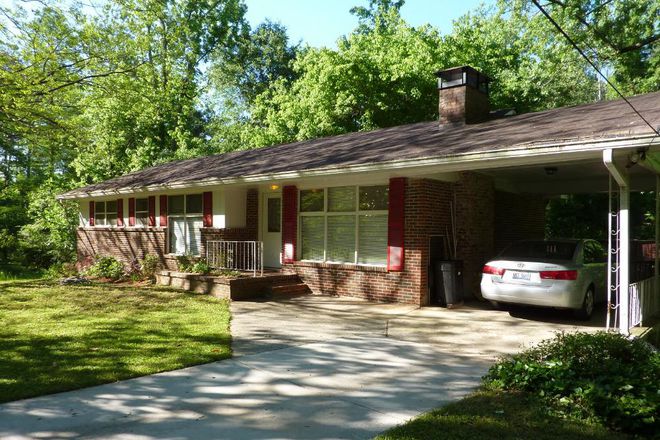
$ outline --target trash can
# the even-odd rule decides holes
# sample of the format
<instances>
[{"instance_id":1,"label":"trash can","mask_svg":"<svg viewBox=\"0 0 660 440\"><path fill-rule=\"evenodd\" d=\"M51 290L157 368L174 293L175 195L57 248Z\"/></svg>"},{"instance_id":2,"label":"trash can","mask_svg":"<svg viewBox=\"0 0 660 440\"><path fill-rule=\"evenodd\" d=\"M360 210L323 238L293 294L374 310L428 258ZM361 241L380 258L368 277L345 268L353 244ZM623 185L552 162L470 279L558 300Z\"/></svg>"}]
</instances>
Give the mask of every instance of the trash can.
<instances>
[{"instance_id":1,"label":"trash can","mask_svg":"<svg viewBox=\"0 0 660 440\"><path fill-rule=\"evenodd\" d=\"M456 260L441 260L434 263L434 286L433 297L434 303L448 308L452 308L460 305L463 301L463 265L462 261Z\"/></svg>"}]
</instances>

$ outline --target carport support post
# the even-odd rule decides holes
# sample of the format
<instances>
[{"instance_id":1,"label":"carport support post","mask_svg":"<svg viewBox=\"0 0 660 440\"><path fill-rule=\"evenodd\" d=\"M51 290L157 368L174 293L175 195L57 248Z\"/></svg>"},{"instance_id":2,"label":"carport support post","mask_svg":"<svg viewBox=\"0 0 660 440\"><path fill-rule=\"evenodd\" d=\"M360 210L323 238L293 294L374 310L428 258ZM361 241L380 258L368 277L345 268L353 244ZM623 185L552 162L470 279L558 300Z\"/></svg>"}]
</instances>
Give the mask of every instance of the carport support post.
<instances>
[{"instance_id":1,"label":"carport support post","mask_svg":"<svg viewBox=\"0 0 660 440\"><path fill-rule=\"evenodd\" d=\"M660 242L660 174L656 174L655 177L655 263L653 266L655 278L654 279L653 291L655 295L658 295L658 291L660 288L660 249L658 249L658 242Z\"/></svg>"},{"instance_id":2,"label":"carport support post","mask_svg":"<svg viewBox=\"0 0 660 440\"><path fill-rule=\"evenodd\" d=\"M619 186L618 233L618 245L616 251L618 254L618 259L617 270L619 275L618 280L618 302L619 330L622 334L629 335L629 316L630 312L629 303L629 248L630 244L629 227L630 189L628 176L625 168L618 166L614 160L614 153L612 149L607 149L603 151L603 161L610 174ZM611 272L611 265L607 270ZM613 249L609 249L610 253Z\"/></svg>"},{"instance_id":3,"label":"carport support post","mask_svg":"<svg viewBox=\"0 0 660 440\"><path fill-rule=\"evenodd\" d=\"M629 304L629 242L629 219L630 197L630 191L629 186L620 186L619 220L620 242L620 251L619 304L619 329L622 334L628 335L629 331L629 315L630 311Z\"/></svg>"}]
</instances>

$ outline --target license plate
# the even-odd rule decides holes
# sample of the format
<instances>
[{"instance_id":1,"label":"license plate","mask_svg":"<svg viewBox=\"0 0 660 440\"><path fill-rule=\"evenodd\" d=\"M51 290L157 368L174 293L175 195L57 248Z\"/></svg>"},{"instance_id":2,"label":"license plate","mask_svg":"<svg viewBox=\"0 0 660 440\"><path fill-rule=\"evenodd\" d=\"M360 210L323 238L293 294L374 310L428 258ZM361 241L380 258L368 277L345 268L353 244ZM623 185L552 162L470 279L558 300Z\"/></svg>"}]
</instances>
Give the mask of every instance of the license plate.
<instances>
[{"instance_id":1,"label":"license plate","mask_svg":"<svg viewBox=\"0 0 660 440\"><path fill-rule=\"evenodd\" d=\"M531 279L531 273L527 272L513 272L512 275L512 279L515 280L519 280L530 281Z\"/></svg>"}]
</instances>

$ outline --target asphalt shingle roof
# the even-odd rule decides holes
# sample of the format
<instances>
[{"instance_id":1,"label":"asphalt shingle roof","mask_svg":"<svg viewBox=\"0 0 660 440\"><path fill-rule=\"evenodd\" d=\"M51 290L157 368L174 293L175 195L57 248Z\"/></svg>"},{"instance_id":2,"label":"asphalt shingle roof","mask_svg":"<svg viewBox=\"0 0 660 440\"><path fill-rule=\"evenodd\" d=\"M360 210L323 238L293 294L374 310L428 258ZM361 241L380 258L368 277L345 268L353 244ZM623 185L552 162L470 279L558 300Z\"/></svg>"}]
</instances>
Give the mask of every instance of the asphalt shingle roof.
<instances>
[{"instance_id":1,"label":"asphalt shingle roof","mask_svg":"<svg viewBox=\"0 0 660 440\"><path fill-rule=\"evenodd\" d=\"M61 197L82 197L91 192L128 190L160 185L193 183L205 180L241 178L259 175L313 170L346 166L375 164L401 160L458 156L471 153L491 152L571 141L601 140L625 136L651 134L650 129L623 100L614 100L519 115L463 126L441 125L436 121L404 125L364 132L352 133L255 149L171 162L128 174L67 192ZM656 127L660 126L660 91L629 98L634 106Z\"/></svg>"}]
</instances>

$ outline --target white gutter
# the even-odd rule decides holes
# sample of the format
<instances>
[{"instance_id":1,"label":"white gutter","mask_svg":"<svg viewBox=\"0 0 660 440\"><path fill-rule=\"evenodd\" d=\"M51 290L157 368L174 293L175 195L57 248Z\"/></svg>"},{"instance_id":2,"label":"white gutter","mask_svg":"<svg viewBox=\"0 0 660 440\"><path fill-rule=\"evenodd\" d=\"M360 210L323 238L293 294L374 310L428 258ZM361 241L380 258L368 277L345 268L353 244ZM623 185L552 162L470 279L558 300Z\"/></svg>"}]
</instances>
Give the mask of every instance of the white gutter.
<instances>
[{"instance_id":1,"label":"white gutter","mask_svg":"<svg viewBox=\"0 0 660 440\"><path fill-rule=\"evenodd\" d=\"M140 192L155 192L173 189L193 188L222 185L256 183L272 181L282 181L313 177L324 177L342 174L387 171L400 175L406 170L418 170L426 168L435 168L433 171L452 172L474 170L483 170L496 168L544 164L550 161L558 163L586 159L595 159L603 149L641 148L650 148L660 144L660 139L651 135L638 135L634 136L623 136L612 139L526 145L519 145L514 148L483 152L459 154L453 156L398 160L373 164L343 165L303 171L291 171L276 173L257 174L243 177L206 179L193 182L177 182L161 185L151 185L142 187L122 188L115 190L103 190L88 192L83 195L59 195L57 199L79 199ZM442 166L442 170L436 169Z\"/></svg>"}]
</instances>

